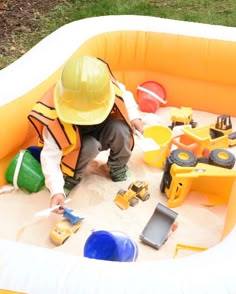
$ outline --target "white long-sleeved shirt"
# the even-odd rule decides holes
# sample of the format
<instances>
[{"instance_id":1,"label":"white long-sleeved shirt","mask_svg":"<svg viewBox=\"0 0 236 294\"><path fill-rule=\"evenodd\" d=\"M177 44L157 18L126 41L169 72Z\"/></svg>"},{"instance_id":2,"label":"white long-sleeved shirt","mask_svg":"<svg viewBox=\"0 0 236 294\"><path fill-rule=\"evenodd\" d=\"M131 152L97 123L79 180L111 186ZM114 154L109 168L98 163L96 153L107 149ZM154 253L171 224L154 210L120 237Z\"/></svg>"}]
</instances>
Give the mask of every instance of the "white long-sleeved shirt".
<instances>
[{"instance_id":1,"label":"white long-sleeved shirt","mask_svg":"<svg viewBox=\"0 0 236 294\"><path fill-rule=\"evenodd\" d=\"M60 167L62 152L58 147L58 146L53 138L46 128L44 128L43 133L44 142L44 146L41 153L41 162L42 168L45 178L45 186L49 189L51 197L56 194L64 194L64 181L63 174ZM128 113L130 121L140 118L140 113L139 113L137 104L132 93L126 90L125 86L119 82L119 86L122 92L122 96L124 100Z\"/></svg>"}]
</instances>

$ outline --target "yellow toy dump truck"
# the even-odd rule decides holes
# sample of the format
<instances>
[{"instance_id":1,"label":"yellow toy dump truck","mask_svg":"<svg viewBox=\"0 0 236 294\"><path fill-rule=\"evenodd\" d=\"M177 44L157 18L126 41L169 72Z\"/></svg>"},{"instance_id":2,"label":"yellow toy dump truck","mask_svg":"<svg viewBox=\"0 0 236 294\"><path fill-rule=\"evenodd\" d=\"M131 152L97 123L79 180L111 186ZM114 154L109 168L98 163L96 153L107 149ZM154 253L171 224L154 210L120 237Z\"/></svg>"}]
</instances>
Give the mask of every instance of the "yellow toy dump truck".
<instances>
[{"instance_id":1,"label":"yellow toy dump truck","mask_svg":"<svg viewBox=\"0 0 236 294\"><path fill-rule=\"evenodd\" d=\"M231 146L236 145L236 132L232 132L232 126L230 117L226 115L222 115L217 117L217 121L211 125L205 126L197 127L193 129L189 126L183 127L183 133L173 138L170 145L170 151L173 145L177 146L177 148L184 149L193 152L196 157L209 157L209 153L213 150L219 148L227 148Z\"/></svg>"},{"instance_id":2,"label":"yellow toy dump truck","mask_svg":"<svg viewBox=\"0 0 236 294\"><path fill-rule=\"evenodd\" d=\"M138 204L140 198L143 202L144 201L148 200L150 198L150 194L148 190L148 184L144 181L135 181L129 185L128 190L120 189L117 194L114 200L115 204L122 209L126 209L130 206L134 206Z\"/></svg>"},{"instance_id":3,"label":"yellow toy dump truck","mask_svg":"<svg viewBox=\"0 0 236 294\"><path fill-rule=\"evenodd\" d=\"M196 123L193 119L192 108L188 107L183 107L179 108L172 108L170 112L171 119L172 123L170 127L172 130L175 126L186 125L191 125L192 128L195 128L197 125L197 121Z\"/></svg>"},{"instance_id":4,"label":"yellow toy dump truck","mask_svg":"<svg viewBox=\"0 0 236 294\"><path fill-rule=\"evenodd\" d=\"M216 203L227 204L229 196L230 196L233 184L236 178L236 170L231 169L235 163L235 156L230 152L223 149L216 149L210 152L209 163L203 163L199 162L192 152L182 149L177 149L172 151L170 155L167 159L160 186L161 192L166 194L168 201L167 205L172 208L181 205L188 194L192 191L199 192L209 197L213 198Z\"/></svg>"}]
</instances>

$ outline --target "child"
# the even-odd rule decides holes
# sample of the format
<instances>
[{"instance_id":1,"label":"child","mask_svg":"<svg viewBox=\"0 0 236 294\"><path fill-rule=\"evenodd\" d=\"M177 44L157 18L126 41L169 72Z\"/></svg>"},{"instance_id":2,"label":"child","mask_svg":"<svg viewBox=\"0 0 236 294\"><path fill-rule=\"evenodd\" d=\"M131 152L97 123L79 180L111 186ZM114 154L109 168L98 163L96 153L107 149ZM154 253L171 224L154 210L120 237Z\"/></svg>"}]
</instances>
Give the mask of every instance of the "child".
<instances>
[{"instance_id":1,"label":"child","mask_svg":"<svg viewBox=\"0 0 236 294\"><path fill-rule=\"evenodd\" d=\"M41 162L42 168L45 178L45 183L51 194L51 201L50 206L61 205L60 209L55 210L56 213L63 213L63 209L66 191L70 191L73 187L79 183L88 164L97 156L100 151L106 150L110 150L107 163L112 181L123 181L127 179L127 165L134 145L133 132L136 129L143 133L143 124L140 118L137 105L131 92L125 90L125 86L116 81L109 68L108 64L102 60L91 56L79 56L68 61L65 65L62 72L61 78L56 85L51 88L34 107L28 117L30 121L37 130L39 137L39 142L42 146L41 157Z\"/></svg>"}]
</instances>

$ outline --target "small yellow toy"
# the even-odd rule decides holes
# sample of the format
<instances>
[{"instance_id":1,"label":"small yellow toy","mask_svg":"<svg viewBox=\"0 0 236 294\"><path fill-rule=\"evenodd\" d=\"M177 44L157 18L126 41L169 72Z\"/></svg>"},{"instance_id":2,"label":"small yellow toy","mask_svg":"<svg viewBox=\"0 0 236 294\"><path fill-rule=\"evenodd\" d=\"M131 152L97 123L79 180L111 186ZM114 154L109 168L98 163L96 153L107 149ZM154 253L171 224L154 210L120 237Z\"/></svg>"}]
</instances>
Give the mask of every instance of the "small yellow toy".
<instances>
[{"instance_id":1,"label":"small yellow toy","mask_svg":"<svg viewBox=\"0 0 236 294\"><path fill-rule=\"evenodd\" d=\"M72 234L77 232L81 225L83 218L78 217L73 214L73 210L66 208L64 208L65 211L63 215L64 219L56 224L55 228L50 232L50 238L53 243L58 246L58 245L62 245Z\"/></svg>"},{"instance_id":2,"label":"small yellow toy","mask_svg":"<svg viewBox=\"0 0 236 294\"><path fill-rule=\"evenodd\" d=\"M186 125L191 125L192 128L196 127L198 123L193 120L192 108L188 107L182 107L180 108L172 108L170 112L171 119L172 123L170 127L172 130L175 126Z\"/></svg>"},{"instance_id":3,"label":"small yellow toy","mask_svg":"<svg viewBox=\"0 0 236 294\"><path fill-rule=\"evenodd\" d=\"M126 209L130 206L134 206L138 204L140 198L143 202L144 201L148 200L150 198L150 194L148 191L148 185L146 182L142 181L135 181L129 185L128 190L120 189L117 194L114 200L117 206L118 206L122 209Z\"/></svg>"}]
</instances>

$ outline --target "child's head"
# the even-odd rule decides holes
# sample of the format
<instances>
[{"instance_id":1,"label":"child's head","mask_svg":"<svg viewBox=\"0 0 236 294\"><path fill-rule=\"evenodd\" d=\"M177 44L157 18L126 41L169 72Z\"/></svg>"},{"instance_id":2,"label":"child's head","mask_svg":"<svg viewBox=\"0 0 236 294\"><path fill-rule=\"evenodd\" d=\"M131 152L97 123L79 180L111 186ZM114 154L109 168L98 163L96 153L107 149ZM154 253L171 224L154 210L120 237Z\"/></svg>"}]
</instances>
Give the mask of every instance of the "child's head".
<instances>
[{"instance_id":1,"label":"child's head","mask_svg":"<svg viewBox=\"0 0 236 294\"><path fill-rule=\"evenodd\" d=\"M79 125L91 125L98 124L105 120L114 105L115 95L107 65L102 61L97 58L90 56L79 56L69 60L65 65L63 69L60 81L56 85L54 97L55 105L58 116L60 119L66 122Z\"/></svg>"}]
</instances>

